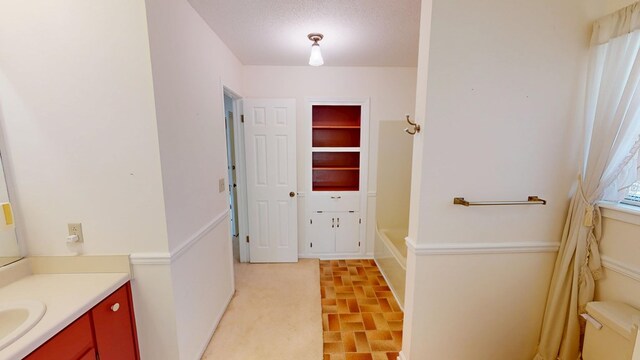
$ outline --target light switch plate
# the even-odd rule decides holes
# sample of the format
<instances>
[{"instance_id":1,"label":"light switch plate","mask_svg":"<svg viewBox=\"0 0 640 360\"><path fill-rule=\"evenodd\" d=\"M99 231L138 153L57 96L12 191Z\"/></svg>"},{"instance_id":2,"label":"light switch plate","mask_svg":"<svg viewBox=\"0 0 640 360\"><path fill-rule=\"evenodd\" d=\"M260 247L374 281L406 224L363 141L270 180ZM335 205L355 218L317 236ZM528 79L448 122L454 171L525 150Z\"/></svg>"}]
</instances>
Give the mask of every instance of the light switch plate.
<instances>
[{"instance_id":1,"label":"light switch plate","mask_svg":"<svg viewBox=\"0 0 640 360\"><path fill-rule=\"evenodd\" d=\"M220 178L219 181L219 192L221 193L225 191L226 189L225 183L225 179L224 178Z\"/></svg>"}]
</instances>

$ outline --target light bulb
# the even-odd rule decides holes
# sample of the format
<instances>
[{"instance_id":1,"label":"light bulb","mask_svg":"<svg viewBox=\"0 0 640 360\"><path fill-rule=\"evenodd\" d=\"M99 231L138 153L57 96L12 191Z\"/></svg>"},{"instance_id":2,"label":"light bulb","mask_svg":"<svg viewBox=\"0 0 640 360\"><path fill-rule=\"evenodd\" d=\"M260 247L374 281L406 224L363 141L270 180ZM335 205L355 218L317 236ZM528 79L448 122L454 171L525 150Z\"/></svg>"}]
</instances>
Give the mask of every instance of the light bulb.
<instances>
[{"instance_id":1,"label":"light bulb","mask_svg":"<svg viewBox=\"0 0 640 360\"><path fill-rule=\"evenodd\" d=\"M319 45L316 41L312 46L311 53L309 61L309 65L314 66L320 66L324 64Z\"/></svg>"}]
</instances>

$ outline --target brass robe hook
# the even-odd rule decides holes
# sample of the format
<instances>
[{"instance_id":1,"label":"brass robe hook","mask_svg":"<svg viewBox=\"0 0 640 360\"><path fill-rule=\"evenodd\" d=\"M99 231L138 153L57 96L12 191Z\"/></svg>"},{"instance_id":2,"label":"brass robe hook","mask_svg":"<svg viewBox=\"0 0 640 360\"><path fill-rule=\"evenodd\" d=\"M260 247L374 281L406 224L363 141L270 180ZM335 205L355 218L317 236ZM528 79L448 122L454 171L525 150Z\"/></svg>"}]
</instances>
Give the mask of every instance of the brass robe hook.
<instances>
[{"instance_id":1,"label":"brass robe hook","mask_svg":"<svg viewBox=\"0 0 640 360\"><path fill-rule=\"evenodd\" d=\"M413 130L408 129L410 128L405 128L404 131L409 134L411 135L415 135L416 133L420 132L420 125L410 120L410 115L407 114L406 117L407 122L411 125L413 126Z\"/></svg>"}]
</instances>

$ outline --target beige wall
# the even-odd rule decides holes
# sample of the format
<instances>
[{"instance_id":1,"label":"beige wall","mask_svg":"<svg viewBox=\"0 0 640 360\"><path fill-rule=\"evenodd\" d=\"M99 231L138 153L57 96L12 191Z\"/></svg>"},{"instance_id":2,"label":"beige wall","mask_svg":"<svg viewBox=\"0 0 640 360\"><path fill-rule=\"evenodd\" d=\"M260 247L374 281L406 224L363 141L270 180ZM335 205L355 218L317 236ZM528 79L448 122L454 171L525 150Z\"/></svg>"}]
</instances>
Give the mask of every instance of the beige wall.
<instances>
[{"instance_id":1,"label":"beige wall","mask_svg":"<svg viewBox=\"0 0 640 360\"><path fill-rule=\"evenodd\" d=\"M244 66L244 96L251 98L295 98L297 110L297 140L298 191L307 193L310 189L310 181L306 162L310 139L308 139L309 123L306 112L306 98L370 98L370 114L368 182L367 237L366 252L369 256L373 256L373 227L375 223L375 193L377 189L376 175L377 171L377 157L379 122L385 120L403 120L405 114L412 113L415 107L415 90L416 68L370 67L336 67L326 66L317 68L308 66L290 67L266 66ZM299 252L304 256L306 250L304 232L304 226L299 226ZM299 219L306 217L304 198L300 197L298 201Z\"/></svg>"},{"instance_id":2,"label":"beige wall","mask_svg":"<svg viewBox=\"0 0 640 360\"><path fill-rule=\"evenodd\" d=\"M377 197L376 206L377 210L376 223L380 229L401 228L408 231L411 170L413 137L411 137L402 130L408 126L407 121L381 121L379 125L377 177Z\"/></svg>"},{"instance_id":3,"label":"beige wall","mask_svg":"<svg viewBox=\"0 0 640 360\"><path fill-rule=\"evenodd\" d=\"M603 220L602 235L600 243L600 248L604 269L604 277L596 283L596 300L609 301L607 300L625 302L640 310L640 248L639 244L640 238L640 208L631 210L623 210L603 209Z\"/></svg>"},{"instance_id":4,"label":"beige wall","mask_svg":"<svg viewBox=\"0 0 640 360\"><path fill-rule=\"evenodd\" d=\"M519 2L505 0L469 1L424 0L422 14L416 109L416 118L423 124L423 134L415 139L409 237L415 245L408 258L408 269L405 334L402 354L409 359L471 358L484 359L531 359L535 353L548 285L555 256L554 247L560 240L568 199L579 165L581 86L584 82L592 7L582 0ZM526 199L528 195L538 195L548 200L547 206L465 208L451 204L453 197L462 196L470 200L509 200Z\"/></svg>"},{"instance_id":5,"label":"beige wall","mask_svg":"<svg viewBox=\"0 0 640 360\"><path fill-rule=\"evenodd\" d=\"M84 252L88 254L133 253L133 288L142 357L157 359L192 359L202 352L233 291L233 283L226 193L217 193L217 179L227 177L223 108L222 83L241 93L241 64L186 1L150 1L145 9L145 1L64 1L53 4L43 1L0 3L0 113L7 143L7 153L12 162L19 212L15 215L24 229L22 239L31 255L66 255L66 223L82 222L85 237ZM199 296L186 297L191 292Z\"/></svg>"},{"instance_id":6,"label":"beige wall","mask_svg":"<svg viewBox=\"0 0 640 360\"><path fill-rule=\"evenodd\" d=\"M161 251L167 249L167 240L151 72L145 7L142 1L119 0L90 2L75 0L52 1L33 1L5 2L0 3L0 110L13 174L18 205L16 216L29 255L69 255L66 245L67 223L82 222L84 235L84 251L88 254L121 253L136 251Z\"/></svg>"},{"instance_id":7,"label":"beige wall","mask_svg":"<svg viewBox=\"0 0 640 360\"><path fill-rule=\"evenodd\" d=\"M223 84L242 94L241 81L242 65L186 0L148 0L147 5L153 77L166 212L172 285L175 307L175 323L177 335L177 345L180 359L196 359L202 354L234 291L231 243L228 212L228 191L218 192L218 178L227 179L227 166L223 95Z\"/></svg>"},{"instance_id":8,"label":"beige wall","mask_svg":"<svg viewBox=\"0 0 640 360\"><path fill-rule=\"evenodd\" d=\"M228 210L228 192L218 193L218 179L227 177L227 163L222 84L226 85L238 93L242 93L241 83L242 65L195 11L187 1L147 1L154 90L155 96L167 222L170 250L174 250L201 228L222 212Z\"/></svg>"}]
</instances>

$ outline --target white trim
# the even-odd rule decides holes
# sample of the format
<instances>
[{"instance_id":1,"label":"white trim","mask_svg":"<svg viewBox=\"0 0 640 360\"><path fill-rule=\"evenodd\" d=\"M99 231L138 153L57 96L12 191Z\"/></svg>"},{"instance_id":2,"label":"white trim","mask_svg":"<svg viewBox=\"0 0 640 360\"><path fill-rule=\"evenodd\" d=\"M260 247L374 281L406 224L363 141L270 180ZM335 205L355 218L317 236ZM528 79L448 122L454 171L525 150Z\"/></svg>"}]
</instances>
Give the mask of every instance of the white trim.
<instances>
[{"instance_id":1,"label":"white trim","mask_svg":"<svg viewBox=\"0 0 640 360\"><path fill-rule=\"evenodd\" d=\"M399 353L399 357L398 355L397 360L408 360L407 356L406 358L403 352L401 350Z\"/></svg>"},{"instance_id":2,"label":"white trim","mask_svg":"<svg viewBox=\"0 0 640 360\"><path fill-rule=\"evenodd\" d=\"M451 255L474 254L496 254L519 253L532 253L557 252L559 248L560 244L555 242L515 242L493 243L443 243L415 244L412 238L407 237L406 240L408 250L418 256L431 255Z\"/></svg>"},{"instance_id":3,"label":"white trim","mask_svg":"<svg viewBox=\"0 0 640 360\"><path fill-rule=\"evenodd\" d=\"M184 254L191 247L200 240L207 234L225 220L229 215L229 209L226 209L215 218L206 225L199 230L192 236L177 247L171 252L171 260L172 262L176 260Z\"/></svg>"},{"instance_id":4,"label":"white trim","mask_svg":"<svg viewBox=\"0 0 640 360\"><path fill-rule=\"evenodd\" d=\"M624 222L640 226L640 207L636 206L609 202L601 202L597 205L602 209L602 217L608 218Z\"/></svg>"},{"instance_id":5,"label":"white trim","mask_svg":"<svg viewBox=\"0 0 640 360\"><path fill-rule=\"evenodd\" d=\"M601 256L602 266L608 269L630 278L636 281L640 281L640 269L631 267L618 261L611 258L605 255Z\"/></svg>"},{"instance_id":6,"label":"white trim","mask_svg":"<svg viewBox=\"0 0 640 360\"><path fill-rule=\"evenodd\" d=\"M353 253L355 254L317 254L312 258L317 258L320 260L345 260L350 259L348 260L355 259L373 259L373 256L369 256L358 253Z\"/></svg>"},{"instance_id":7,"label":"white trim","mask_svg":"<svg viewBox=\"0 0 640 360\"><path fill-rule=\"evenodd\" d=\"M167 265L171 263L171 254L167 252L160 252L156 253L132 253L130 256L130 260L131 264L136 265Z\"/></svg>"},{"instance_id":8,"label":"white trim","mask_svg":"<svg viewBox=\"0 0 640 360\"><path fill-rule=\"evenodd\" d=\"M322 255L314 254L299 254L298 257L300 259L308 259L331 260L341 260L364 259L374 259L372 255L350 254L344 255L346 254L326 254Z\"/></svg>"},{"instance_id":9,"label":"white trim","mask_svg":"<svg viewBox=\"0 0 640 360\"><path fill-rule=\"evenodd\" d=\"M210 335L205 342L201 345L199 353L197 357L198 359L202 358L202 357L213 337L214 333L218 326L229 305L235 294L235 290L231 292L231 293L226 302L226 304L222 310L217 316L215 320L212 324L208 332Z\"/></svg>"},{"instance_id":10,"label":"white trim","mask_svg":"<svg viewBox=\"0 0 640 360\"><path fill-rule=\"evenodd\" d=\"M175 261L190 249L194 245L199 241L207 234L229 217L229 210L227 209L220 214L208 224L203 227L188 239L177 247L173 252L166 252L132 253L130 256L130 262L134 265L168 265Z\"/></svg>"},{"instance_id":11,"label":"white trim","mask_svg":"<svg viewBox=\"0 0 640 360\"><path fill-rule=\"evenodd\" d=\"M375 197L377 196L377 192L375 191L371 191L367 193L367 196L370 197Z\"/></svg>"}]
</instances>

